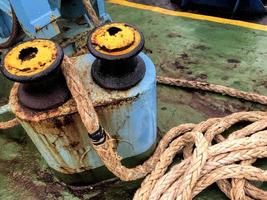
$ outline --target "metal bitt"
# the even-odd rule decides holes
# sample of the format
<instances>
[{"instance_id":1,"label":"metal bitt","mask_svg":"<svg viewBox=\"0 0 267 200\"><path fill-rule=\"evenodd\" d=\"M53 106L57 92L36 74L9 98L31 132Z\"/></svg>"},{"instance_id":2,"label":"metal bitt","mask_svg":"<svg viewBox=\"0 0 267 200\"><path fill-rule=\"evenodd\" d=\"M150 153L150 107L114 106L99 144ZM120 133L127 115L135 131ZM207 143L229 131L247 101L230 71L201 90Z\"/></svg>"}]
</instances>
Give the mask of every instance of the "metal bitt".
<instances>
[{"instance_id":1,"label":"metal bitt","mask_svg":"<svg viewBox=\"0 0 267 200\"><path fill-rule=\"evenodd\" d=\"M90 146L90 141L86 130L82 123L74 102L72 99L60 66L63 59L63 52L61 47L57 44L49 40L40 39L36 39L19 44L6 53L2 62L1 69L2 73L9 79L18 83L14 84L10 96L10 106L12 111L16 116L39 151L50 167L59 173L64 174L72 174L81 173L91 168L88 160L85 156L87 150ZM77 179L72 179L66 182L70 183L85 182Z\"/></svg>"},{"instance_id":2,"label":"metal bitt","mask_svg":"<svg viewBox=\"0 0 267 200\"><path fill-rule=\"evenodd\" d=\"M95 30L89 37L88 43L88 47L91 53L97 58L93 64L91 73L94 80L97 84L104 88L109 89L124 90L128 89L132 87L142 80L144 76L146 68L144 63L140 56L137 56L143 48L144 44L144 39L143 34L134 27L130 25L123 23L109 23Z\"/></svg>"},{"instance_id":3,"label":"metal bitt","mask_svg":"<svg viewBox=\"0 0 267 200\"><path fill-rule=\"evenodd\" d=\"M104 130L110 133L112 137L117 143L117 151L123 159L123 163L129 166L135 166L143 162L152 152L155 146L157 133L156 102L156 75L155 68L151 60L144 53L140 53L143 43L140 48L132 54L127 50L128 57L121 59L116 56L114 62L121 61L128 64L120 66L126 68L129 66L132 70L130 74L129 70L123 69L123 75L128 74L128 75L138 77L133 82L130 78L125 86L118 84L119 77L125 76L117 76L114 63L110 59L113 69L111 75L116 78L112 87L116 86L119 89L107 89L95 83L96 78L92 76L93 66L100 61L90 54L85 54L71 59L72 63L82 80L85 87L90 93L93 105L99 118L99 122L102 128L88 138L88 133L82 122L75 103L73 99L64 98L60 99L56 93L54 97L45 91L42 98L44 102L50 99L57 99L58 106L48 106L43 110L37 110L35 106L28 102L21 100L20 89L25 84L29 85L36 84L46 84L51 77L62 77L59 66L61 62L61 56L53 57L49 65L36 65L42 67L42 69L37 69L30 67L35 65L21 65L21 63L32 63L24 61L15 62L16 60L12 59L9 64L8 53L6 55L1 69L8 78L22 82L19 84L14 84L10 97L10 106L12 111L16 116L39 151L48 164L55 172L58 178L69 184L78 185L85 184L109 178L111 175L105 167L97 154L92 147L92 143L98 145L105 141L105 137ZM27 54L27 58L32 59L31 57L38 58L42 61L46 60L50 61L50 55L61 55L59 47L59 53L56 48L52 51L43 52L40 47L41 57L36 53ZM129 59L138 59L142 65L142 73L136 73L137 63L131 63ZM51 87L57 87L59 80L64 84L64 78L54 78L54 83ZM136 29L125 24L120 24L122 29L126 28L137 33ZM38 42L30 45L32 49L38 47ZM30 97L36 97L35 93L29 92ZM102 65L103 69L110 65ZM43 73L42 79L37 77ZM102 73L101 77L109 77ZM55 62L58 65L50 65ZM8 64L14 67L10 69ZM137 44L143 41L140 39ZM47 43L53 46L54 43ZM16 51L9 51L20 54ZM28 78L30 82L25 82Z\"/></svg>"},{"instance_id":4,"label":"metal bitt","mask_svg":"<svg viewBox=\"0 0 267 200\"><path fill-rule=\"evenodd\" d=\"M1 71L10 80L21 83L18 90L18 98L21 105L34 110L45 110L55 108L67 101L71 96L65 81L60 67L63 57L63 49L57 44L49 40L37 39L19 44L6 53L2 61Z\"/></svg>"}]
</instances>

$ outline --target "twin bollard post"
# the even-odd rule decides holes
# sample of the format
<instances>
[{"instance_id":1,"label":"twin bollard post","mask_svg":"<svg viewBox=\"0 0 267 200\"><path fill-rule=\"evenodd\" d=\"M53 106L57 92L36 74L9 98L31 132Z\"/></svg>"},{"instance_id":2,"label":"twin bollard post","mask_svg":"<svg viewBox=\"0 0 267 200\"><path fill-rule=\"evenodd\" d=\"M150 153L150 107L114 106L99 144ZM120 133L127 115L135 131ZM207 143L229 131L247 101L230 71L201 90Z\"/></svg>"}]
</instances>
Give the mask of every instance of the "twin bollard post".
<instances>
[{"instance_id":1,"label":"twin bollard post","mask_svg":"<svg viewBox=\"0 0 267 200\"><path fill-rule=\"evenodd\" d=\"M111 176L91 146L91 142L94 142L94 138L89 138L88 134L77 111L76 105L70 93L61 69L64 55L62 48L53 41L41 39L36 39L18 44L5 54L0 70L7 78L16 82L11 90L10 99L10 107L43 157L59 178L69 184L82 184L105 179ZM156 83L156 77L155 68L151 60L141 51L144 45L144 37L138 29L130 25L122 23L110 23L95 29L88 37L88 47L91 54L85 54L71 59L85 86L90 92L91 98L99 119L100 126L108 131L117 142L117 151L124 158L123 162L128 166L134 166L139 164L151 154L155 145L157 132Z\"/></svg>"}]
</instances>

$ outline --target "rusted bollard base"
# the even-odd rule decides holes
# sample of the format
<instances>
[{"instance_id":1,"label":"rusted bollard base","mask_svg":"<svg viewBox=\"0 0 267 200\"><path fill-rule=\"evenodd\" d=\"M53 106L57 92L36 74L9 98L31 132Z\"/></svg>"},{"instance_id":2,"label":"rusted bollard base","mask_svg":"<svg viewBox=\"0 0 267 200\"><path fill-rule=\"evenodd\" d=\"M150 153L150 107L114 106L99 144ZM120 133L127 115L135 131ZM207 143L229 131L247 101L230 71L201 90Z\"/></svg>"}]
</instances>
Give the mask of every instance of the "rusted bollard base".
<instances>
[{"instance_id":1,"label":"rusted bollard base","mask_svg":"<svg viewBox=\"0 0 267 200\"><path fill-rule=\"evenodd\" d=\"M69 174L61 173L57 171L52 169L53 172L58 179L63 182L69 185L74 186L84 186L86 185L95 183L115 177L106 167L102 166L94 169L87 170L83 172L73 174ZM149 150L140 155L129 158L127 158L122 160L123 165L124 165L130 168L143 163L144 161L148 159L153 152L156 146L157 145L153 145Z\"/></svg>"},{"instance_id":2,"label":"rusted bollard base","mask_svg":"<svg viewBox=\"0 0 267 200\"><path fill-rule=\"evenodd\" d=\"M119 154L135 166L140 163L139 156L143 157L153 147L156 142L157 131L156 116L157 111L156 106L156 77L154 65L146 55L140 53L140 56L146 65L146 73L142 81L134 87L124 91L108 90L102 88L94 82L91 73L91 67L95 59L92 55L86 54L73 59L72 62L80 75L86 89L90 90L92 102L96 110L101 125L117 142L117 149ZM73 99L56 108L44 111L38 111L27 108L20 104L18 98L18 89L20 84L15 83L11 91L10 100L10 104L12 111L16 116L39 151L50 167L63 175L61 180L69 184L85 184L107 178L104 173L94 173L94 170L104 166L96 152L92 148L90 139L87 131L82 122L75 103ZM86 177L87 172L90 173Z\"/></svg>"}]
</instances>

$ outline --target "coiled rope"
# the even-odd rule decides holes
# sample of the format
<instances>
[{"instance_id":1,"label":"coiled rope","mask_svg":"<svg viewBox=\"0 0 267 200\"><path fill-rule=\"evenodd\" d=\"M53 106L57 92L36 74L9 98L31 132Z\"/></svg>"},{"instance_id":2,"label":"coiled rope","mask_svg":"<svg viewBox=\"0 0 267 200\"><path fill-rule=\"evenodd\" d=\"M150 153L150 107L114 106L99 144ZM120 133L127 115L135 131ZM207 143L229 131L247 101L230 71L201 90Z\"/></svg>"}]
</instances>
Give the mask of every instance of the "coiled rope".
<instances>
[{"instance_id":1,"label":"coiled rope","mask_svg":"<svg viewBox=\"0 0 267 200\"><path fill-rule=\"evenodd\" d=\"M121 159L116 150L116 142L107 132L106 140L103 144L97 145L92 144L94 148L107 168L119 178L126 181L135 180L146 176L140 188L135 194L134 199L138 200L153 199L178 199L187 200L192 198L204 189L216 181L221 190L231 199L267 199L267 193L250 184L247 180L267 181L267 171L251 166L255 159L266 157L267 143L267 131L263 131L267 126L267 112L240 112L221 118L209 119L198 124L184 124L174 128L165 134L154 153L145 163L134 168L127 168L121 164ZM81 105L78 109L83 122L89 133L91 133L93 120L89 122L96 114L91 105L90 100L90 96L84 87L69 58L65 57L62 67L67 83L76 103ZM214 91L217 92L223 91L224 94L229 94L236 97L240 94L248 96L247 99L266 104L266 97L249 93L244 93L234 94L232 89L223 87ZM248 126L231 134L228 138L224 138L222 134L234 125L243 121L250 122ZM179 152L183 152L184 156L184 160L180 163L175 165L168 171L167 170L172 163L174 158ZM205 85L204 89L209 89L210 92L215 85ZM198 89L201 89L201 84L198 84ZM211 145L215 140L217 144ZM232 179L230 182L225 179Z\"/></svg>"},{"instance_id":2,"label":"coiled rope","mask_svg":"<svg viewBox=\"0 0 267 200\"><path fill-rule=\"evenodd\" d=\"M91 144L105 165L111 172L122 180L127 181L139 179L145 177L144 181L135 194L134 199L139 200L173 199L188 200L193 198L210 185L216 182L219 187L229 198L234 200L267 199L267 192L258 188L248 181L267 181L267 171L252 166L256 159L267 157L267 116L267 112L254 112L241 112L232 114L222 118L212 118L197 124L183 124L173 128L165 134L159 143L154 153L146 162L134 168L127 168L120 163L122 159L118 154L116 150L116 141L107 132L105 142L98 145ZM83 122L89 133L91 133L98 128L98 119L91 102L90 96L84 87L76 70L68 57L65 57L62 66L62 70L68 86L77 105L77 108ZM235 89L217 85L209 84L193 81L189 81L162 77L158 77L158 82L162 84L172 85L197 89L219 93L267 105L267 97L252 93L243 92ZM243 128L232 133L227 137L222 135L228 130L236 124L245 121L247 125ZM170 167L176 155L183 152L183 161Z\"/></svg>"}]
</instances>

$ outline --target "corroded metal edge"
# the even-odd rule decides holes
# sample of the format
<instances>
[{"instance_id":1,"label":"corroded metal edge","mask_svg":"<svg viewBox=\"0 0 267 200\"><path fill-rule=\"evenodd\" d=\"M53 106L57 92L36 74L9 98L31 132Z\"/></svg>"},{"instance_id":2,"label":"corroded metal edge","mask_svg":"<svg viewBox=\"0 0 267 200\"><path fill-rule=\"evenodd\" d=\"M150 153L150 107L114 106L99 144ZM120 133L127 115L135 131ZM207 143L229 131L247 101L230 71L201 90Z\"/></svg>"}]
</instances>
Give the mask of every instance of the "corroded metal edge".
<instances>
[{"instance_id":1,"label":"corroded metal edge","mask_svg":"<svg viewBox=\"0 0 267 200\"><path fill-rule=\"evenodd\" d=\"M103 165L96 153L91 147L87 132L82 123L79 115L77 111L75 102L71 99L60 107L44 112L38 112L25 108L19 104L17 94L19 84L16 83L11 90L10 103L13 113L17 116L25 130L40 152L50 167L62 173L69 174L79 173L88 169L93 169ZM154 68L150 68L146 77L138 86L126 91L121 91L105 90L94 83L89 74L91 59L88 55L89 60L83 60L79 63L74 62L74 65L79 69L78 72L81 76L83 83L88 91L90 91L94 106L98 113L104 129L114 134L114 138L118 140L118 151L122 157L126 158L141 154L151 147L155 141L155 132L156 128L155 123L155 102L153 102L152 108L147 107L148 111L143 109L149 98L155 99L155 73ZM144 55L142 55L147 64L151 64L151 61ZM148 118L152 118L153 124L147 124ZM140 141L145 141L141 146L136 144ZM151 130L148 138L147 130ZM72 119L72 122L67 123L68 119ZM131 109L128 108L130 103L135 105L130 105ZM110 121L110 119L116 119L116 121ZM140 124L140 117L143 119ZM140 102L146 102L144 105ZM130 133L139 133L133 135ZM133 128L130 124L134 124ZM128 130L132 130L129 134ZM143 111L140 113L140 108ZM132 141L130 144L128 140ZM128 134L125 136L126 131Z\"/></svg>"},{"instance_id":2,"label":"corroded metal edge","mask_svg":"<svg viewBox=\"0 0 267 200\"><path fill-rule=\"evenodd\" d=\"M47 119L56 117L63 116L74 113L77 113L77 109L76 104L73 98L72 98L61 106L57 108L46 111L41 111L39 112L28 109L20 104L18 100L18 89L20 84L19 83L15 83L12 88L10 94L9 101L12 112L20 119L22 120L36 122ZM104 106L112 105L116 105L121 103L124 102L134 101L137 97L138 96L134 97L128 98L115 99L111 99L104 101L93 101L93 104L97 110Z\"/></svg>"},{"instance_id":3,"label":"corroded metal edge","mask_svg":"<svg viewBox=\"0 0 267 200\"><path fill-rule=\"evenodd\" d=\"M73 174L82 172L88 170L92 168L92 164L90 164L90 160L85 156L90 146L86 130L80 122L80 117L77 113L70 115L47 119L39 122L30 122L22 120L19 120L24 129L28 131L26 132L50 167L59 172L66 174Z\"/></svg>"},{"instance_id":4,"label":"corroded metal edge","mask_svg":"<svg viewBox=\"0 0 267 200\"><path fill-rule=\"evenodd\" d=\"M71 99L61 106L55 109L47 110L49 111L36 112L32 110L26 108L21 105L20 104L18 100L18 89L20 84L19 83L15 83L12 88L10 93L9 102L12 111L16 116L18 118L22 120L29 121L37 122L43 120L59 116L63 116L69 114L77 112L76 105L73 99Z\"/></svg>"}]
</instances>

